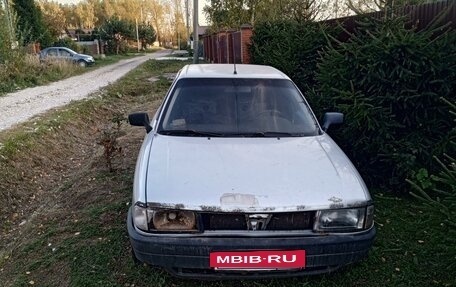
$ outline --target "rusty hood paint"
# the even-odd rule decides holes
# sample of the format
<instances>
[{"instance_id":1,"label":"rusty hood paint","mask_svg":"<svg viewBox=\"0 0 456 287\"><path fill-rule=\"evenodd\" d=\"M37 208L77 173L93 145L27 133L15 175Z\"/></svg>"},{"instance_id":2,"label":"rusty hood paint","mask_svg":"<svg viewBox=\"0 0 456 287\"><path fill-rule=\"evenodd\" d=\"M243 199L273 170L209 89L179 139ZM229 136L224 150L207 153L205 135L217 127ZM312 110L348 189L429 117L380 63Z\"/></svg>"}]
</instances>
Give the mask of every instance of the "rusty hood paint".
<instances>
[{"instance_id":1,"label":"rusty hood paint","mask_svg":"<svg viewBox=\"0 0 456 287\"><path fill-rule=\"evenodd\" d=\"M371 198L362 179L347 157L327 134L310 137L279 138L228 138L186 137L166 136L155 134L151 143L145 182L145 198L150 206L196 210L245 212L275 212L326 209L365 205Z\"/></svg>"}]
</instances>

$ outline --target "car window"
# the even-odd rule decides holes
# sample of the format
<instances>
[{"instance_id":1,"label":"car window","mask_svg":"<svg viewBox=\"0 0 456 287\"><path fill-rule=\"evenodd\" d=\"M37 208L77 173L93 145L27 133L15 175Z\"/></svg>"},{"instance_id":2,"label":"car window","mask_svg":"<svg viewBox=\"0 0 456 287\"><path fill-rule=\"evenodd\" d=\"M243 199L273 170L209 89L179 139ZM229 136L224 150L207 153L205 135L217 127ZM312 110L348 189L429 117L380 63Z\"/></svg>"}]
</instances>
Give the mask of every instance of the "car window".
<instances>
[{"instance_id":1,"label":"car window","mask_svg":"<svg viewBox=\"0 0 456 287\"><path fill-rule=\"evenodd\" d=\"M50 49L47 51L47 55L50 56L58 56L57 49Z\"/></svg>"},{"instance_id":2,"label":"car window","mask_svg":"<svg viewBox=\"0 0 456 287\"><path fill-rule=\"evenodd\" d=\"M293 136L302 135L318 135L318 127L316 122L300 93L291 81L278 79L210 79L192 78L179 80L171 93L170 98L164 112L159 128L159 132L163 132L189 130L203 132L222 133L226 136L233 136L254 135L258 133L286 133Z\"/></svg>"},{"instance_id":3,"label":"car window","mask_svg":"<svg viewBox=\"0 0 456 287\"><path fill-rule=\"evenodd\" d=\"M65 57L71 57L71 53L68 51L64 49L59 49L60 56Z\"/></svg>"}]
</instances>

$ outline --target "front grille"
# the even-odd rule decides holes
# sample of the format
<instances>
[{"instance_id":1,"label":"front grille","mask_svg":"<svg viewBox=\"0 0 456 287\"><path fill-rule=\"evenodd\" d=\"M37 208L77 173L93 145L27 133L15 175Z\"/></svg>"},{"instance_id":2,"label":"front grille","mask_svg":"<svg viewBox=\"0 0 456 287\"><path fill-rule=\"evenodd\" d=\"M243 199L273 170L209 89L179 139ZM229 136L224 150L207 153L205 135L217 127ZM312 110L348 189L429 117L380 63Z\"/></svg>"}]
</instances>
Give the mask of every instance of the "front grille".
<instances>
[{"instance_id":1,"label":"front grille","mask_svg":"<svg viewBox=\"0 0 456 287\"><path fill-rule=\"evenodd\" d=\"M271 213L268 221L265 227L260 229L267 230L275 230L279 231L296 230L305 230L312 229L314 212L286 212L282 213ZM222 213L201 213L201 217L204 230L249 230L249 214L239 213Z\"/></svg>"},{"instance_id":2,"label":"front grille","mask_svg":"<svg viewBox=\"0 0 456 287\"><path fill-rule=\"evenodd\" d=\"M293 277L307 275L320 274L332 272L340 268L343 265L331 265L327 266L323 266L307 267L303 269L292 269L264 270L250 271L236 270L221 270L197 268L168 268L167 271L176 276L180 277L202 279L200 278L210 279L208 278L218 279L222 278L227 279L239 279L240 276L247 278L266 278L289 277Z\"/></svg>"},{"instance_id":3,"label":"front grille","mask_svg":"<svg viewBox=\"0 0 456 287\"><path fill-rule=\"evenodd\" d=\"M302 230L311 229L313 224L312 225L313 212L291 212L289 213L274 213L266 227L266 230Z\"/></svg>"},{"instance_id":4,"label":"front grille","mask_svg":"<svg viewBox=\"0 0 456 287\"><path fill-rule=\"evenodd\" d=\"M225 213L206 213L202 214L202 218L203 222L204 230L247 230L247 224L245 214L241 214L239 213L235 214Z\"/></svg>"}]
</instances>

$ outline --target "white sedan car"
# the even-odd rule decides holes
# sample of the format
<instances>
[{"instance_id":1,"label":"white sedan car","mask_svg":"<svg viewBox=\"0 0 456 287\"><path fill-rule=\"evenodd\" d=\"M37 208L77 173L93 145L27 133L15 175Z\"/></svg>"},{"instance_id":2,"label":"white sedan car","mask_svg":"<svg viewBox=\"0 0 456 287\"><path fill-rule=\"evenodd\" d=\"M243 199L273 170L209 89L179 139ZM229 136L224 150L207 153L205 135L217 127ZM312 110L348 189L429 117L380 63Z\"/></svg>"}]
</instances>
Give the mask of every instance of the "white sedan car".
<instances>
[{"instance_id":1,"label":"white sedan car","mask_svg":"<svg viewBox=\"0 0 456 287\"><path fill-rule=\"evenodd\" d=\"M302 93L285 74L272 67L255 65L202 64L185 66L177 75L161 106L151 121L146 113L131 114L128 119L132 125L145 127L147 132L138 157L134 180L132 204L127 221L134 259L151 265L163 267L174 275L186 277L281 277L330 272L365 257L372 245L376 232L373 223L373 201L360 175L347 157L326 132L330 125L343 123L343 114L328 112L320 126Z\"/></svg>"}]
</instances>

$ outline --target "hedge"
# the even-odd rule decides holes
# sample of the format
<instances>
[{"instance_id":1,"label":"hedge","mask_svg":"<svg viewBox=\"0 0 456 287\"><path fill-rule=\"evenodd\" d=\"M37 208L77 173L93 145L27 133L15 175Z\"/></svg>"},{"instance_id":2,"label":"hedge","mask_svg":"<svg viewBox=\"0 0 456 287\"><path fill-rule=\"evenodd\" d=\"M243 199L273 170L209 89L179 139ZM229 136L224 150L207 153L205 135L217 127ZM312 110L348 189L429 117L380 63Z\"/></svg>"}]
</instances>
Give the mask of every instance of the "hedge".
<instances>
[{"instance_id":1,"label":"hedge","mask_svg":"<svg viewBox=\"0 0 456 287\"><path fill-rule=\"evenodd\" d=\"M436 165L432 157L454 152L448 143L455 138L449 132L454 125L449 112L449 106L442 101L442 97L451 101L455 100L456 72L456 35L453 30L431 29L419 31L407 27L405 18L380 19L361 19L356 31L347 42L341 43L334 39L337 34L337 30L312 23L299 24L269 23L255 28L251 53L255 63L272 65L288 74L302 90L310 101L315 113L320 117L327 111L339 111L345 114L345 124L338 129L331 130L330 134L344 150L361 172L365 180L372 185L382 186L398 191L405 190L406 178L414 180L422 169L432 172Z\"/></svg>"}]
</instances>

